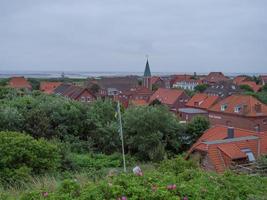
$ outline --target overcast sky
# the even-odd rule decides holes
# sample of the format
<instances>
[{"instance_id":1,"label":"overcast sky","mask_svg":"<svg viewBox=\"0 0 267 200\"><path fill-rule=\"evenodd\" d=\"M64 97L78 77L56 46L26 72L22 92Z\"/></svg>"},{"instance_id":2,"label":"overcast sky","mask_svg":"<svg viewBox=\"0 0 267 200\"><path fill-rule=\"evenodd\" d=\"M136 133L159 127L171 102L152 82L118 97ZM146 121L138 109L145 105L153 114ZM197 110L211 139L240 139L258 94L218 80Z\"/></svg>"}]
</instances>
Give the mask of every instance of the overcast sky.
<instances>
[{"instance_id":1,"label":"overcast sky","mask_svg":"<svg viewBox=\"0 0 267 200\"><path fill-rule=\"evenodd\" d=\"M40 70L71 71L144 71L145 55L148 53L152 72L205 72L212 71L235 72L267 72L267 0L262 0L0 0L0 70Z\"/></svg>"}]
</instances>

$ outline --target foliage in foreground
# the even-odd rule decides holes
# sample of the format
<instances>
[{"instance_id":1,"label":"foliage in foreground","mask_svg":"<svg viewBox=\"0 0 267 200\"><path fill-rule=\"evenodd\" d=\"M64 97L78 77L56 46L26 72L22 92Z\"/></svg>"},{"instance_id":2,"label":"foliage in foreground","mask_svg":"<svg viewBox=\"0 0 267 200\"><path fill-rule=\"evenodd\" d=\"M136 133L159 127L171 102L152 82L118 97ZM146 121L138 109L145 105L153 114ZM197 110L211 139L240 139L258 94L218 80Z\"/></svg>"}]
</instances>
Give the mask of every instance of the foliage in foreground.
<instances>
[{"instance_id":1,"label":"foliage in foreground","mask_svg":"<svg viewBox=\"0 0 267 200\"><path fill-rule=\"evenodd\" d=\"M257 176L237 175L227 172L223 175L219 175L202 171L198 169L196 165L191 161L184 161L182 157L175 158L177 159L163 161L156 170L145 171L144 176L140 177L136 176L131 173L127 174L121 174L113 176L109 176L100 181L94 182L89 181L85 184L80 184L80 182L74 179L70 179L63 181L60 185L55 188L51 189L44 187L37 189L24 192L19 195L19 200L92 200L116 200L125 197L129 200L174 200L186 198L194 200L200 200L204 199L211 200L231 200L235 199L260 200L266 199L267 195L267 178ZM13 200L12 196L6 193L2 192L1 196L3 200Z\"/></svg>"},{"instance_id":2,"label":"foliage in foreground","mask_svg":"<svg viewBox=\"0 0 267 200\"><path fill-rule=\"evenodd\" d=\"M53 171L59 166L59 155L58 150L56 146L44 140L45 139L36 140L30 136L25 134L14 132L0 132L0 184L10 184L17 183L21 181L26 181L30 175L42 174Z\"/></svg>"}]
</instances>

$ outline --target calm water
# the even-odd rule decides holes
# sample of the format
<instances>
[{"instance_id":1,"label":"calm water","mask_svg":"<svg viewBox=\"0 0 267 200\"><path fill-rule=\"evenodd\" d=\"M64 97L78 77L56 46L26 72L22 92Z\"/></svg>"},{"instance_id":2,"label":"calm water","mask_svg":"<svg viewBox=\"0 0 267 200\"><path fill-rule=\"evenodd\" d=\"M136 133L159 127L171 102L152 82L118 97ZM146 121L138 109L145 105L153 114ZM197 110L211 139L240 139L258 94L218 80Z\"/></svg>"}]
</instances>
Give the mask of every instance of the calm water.
<instances>
[{"instance_id":1,"label":"calm water","mask_svg":"<svg viewBox=\"0 0 267 200\"><path fill-rule=\"evenodd\" d=\"M0 78L6 78L14 76L23 76L29 78L54 78L61 77L62 72L60 71L10 71L0 71ZM64 72L65 77L74 78L84 78L91 77L110 76L118 76L135 75L142 76L144 72ZM165 76L173 74L191 74L193 73L179 72L170 72L166 73L162 72L152 72L152 75ZM260 75L260 73L225 73L225 75L232 77L232 76L243 75L251 75L249 76L256 75ZM206 73L197 73L198 75L202 75Z\"/></svg>"}]
</instances>

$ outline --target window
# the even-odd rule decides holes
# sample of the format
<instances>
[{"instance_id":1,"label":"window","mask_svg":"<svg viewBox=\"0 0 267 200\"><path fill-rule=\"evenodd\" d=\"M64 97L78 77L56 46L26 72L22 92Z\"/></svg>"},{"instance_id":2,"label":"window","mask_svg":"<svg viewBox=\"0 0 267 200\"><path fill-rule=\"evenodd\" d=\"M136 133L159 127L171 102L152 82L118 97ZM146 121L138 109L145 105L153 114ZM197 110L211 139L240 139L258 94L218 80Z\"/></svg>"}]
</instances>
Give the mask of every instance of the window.
<instances>
[{"instance_id":1,"label":"window","mask_svg":"<svg viewBox=\"0 0 267 200\"><path fill-rule=\"evenodd\" d=\"M256 160L254 155L252 151L248 148L240 150L245 153L247 156L249 161L252 162Z\"/></svg>"},{"instance_id":2,"label":"window","mask_svg":"<svg viewBox=\"0 0 267 200\"><path fill-rule=\"evenodd\" d=\"M223 104L222 106L221 104L221 111L225 111L227 108L227 104Z\"/></svg>"},{"instance_id":3,"label":"window","mask_svg":"<svg viewBox=\"0 0 267 200\"><path fill-rule=\"evenodd\" d=\"M85 97L83 95L81 98L81 102L85 102Z\"/></svg>"},{"instance_id":4,"label":"window","mask_svg":"<svg viewBox=\"0 0 267 200\"><path fill-rule=\"evenodd\" d=\"M236 113L239 113L241 110L241 106L236 106L234 109L235 114Z\"/></svg>"},{"instance_id":5,"label":"window","mask_svg":"<svg viewBox=\"0 0 267 200\"><path fill-rule=\"evenodd\" d=\"M267 125L267 119L264 119L263 122L264 125Z\"/></svg>"}]
</instances>

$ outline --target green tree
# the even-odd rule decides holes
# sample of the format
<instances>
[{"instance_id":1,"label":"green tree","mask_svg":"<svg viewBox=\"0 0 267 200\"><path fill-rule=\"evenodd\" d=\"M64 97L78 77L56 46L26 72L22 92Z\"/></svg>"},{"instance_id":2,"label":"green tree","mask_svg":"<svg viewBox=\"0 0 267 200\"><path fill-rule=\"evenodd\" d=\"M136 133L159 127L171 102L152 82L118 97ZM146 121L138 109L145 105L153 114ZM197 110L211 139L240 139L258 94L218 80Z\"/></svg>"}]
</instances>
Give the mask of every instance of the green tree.
<instances>
[{"instance_id":1,"label":"green tree","mask_svg":"<svg viewBox=\"0 0 267 200\"><path fill-rule=\"evenodd\" d=\"M123 124L125 139L126 148L128 153L135 155L142 160L152 160L157 161L163 159L167 151L177 152L180 144L179 137L181 126L175 115L169 112L167 107L162 106L150 106L146 107L134 107L127 110L123 116Z\"/></svg>"},{"instance_id":2,"label":"green tree","mask_svg":"<svg viewBox=\"0 0 267 200\"><path fill-rule=\"evenodd\" d=\"M199 116L195 116L187 125L186 130L186 134L184 138L184 144L186 144L185 146L189 147L190 146L194 143L195 143L198 138L203 134L203 132L209 128L209 122L207 118L205 117Z\"/></svg>"},{"instance_id":3,"label":"green tree","mask_svg":"<svg viewBox=\"0 0 267 200\"><path fill-rule=\"evenodd\" d=\"M240 85L240 89L244 90L246 92L253 92L253 89L248 85Z\"/></svg>"},{"instance_id":4,"label":"green tree","mask_svg":"<svg viewBox=\"0 0 267 200\"><path fill-rule=\"evenodd\" d=\"M200 92L201 93L205 91L209 86L208 84L199 84L201 85L197 85L194 89L196 92Z\"/></svg>"}]
</instances>

